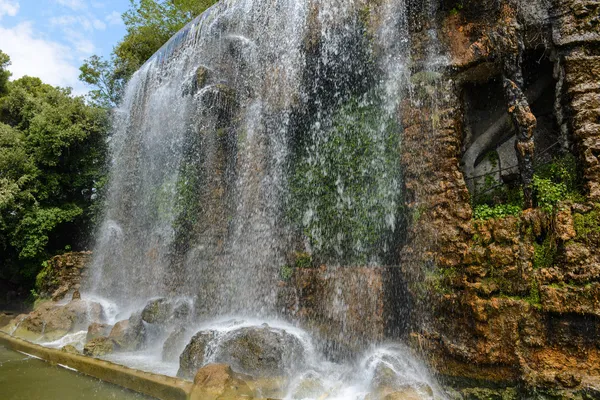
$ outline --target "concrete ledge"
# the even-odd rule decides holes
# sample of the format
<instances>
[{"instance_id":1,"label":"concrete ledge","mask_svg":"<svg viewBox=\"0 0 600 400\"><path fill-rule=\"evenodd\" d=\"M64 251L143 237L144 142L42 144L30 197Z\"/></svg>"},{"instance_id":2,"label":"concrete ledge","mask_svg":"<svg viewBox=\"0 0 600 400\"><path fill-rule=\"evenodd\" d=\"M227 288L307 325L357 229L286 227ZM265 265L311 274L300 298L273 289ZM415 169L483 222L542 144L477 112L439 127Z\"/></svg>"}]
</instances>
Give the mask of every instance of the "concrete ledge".
<instances>
[{"instance_id":1,"label":"concrete ledge","mask_svg":"<svg viewBox=\"0 0 600 400\"><path fill-rule=\"evenodd\" d=\"M163 400L187 400L192 392L193 383L175 378L141 371L115 364L111 362L85 356L72 354L64 352L59 349L50 349L9 335L0 331L0 343L12 349L33 355L53 364L60 364L74 369L83 374L94 377L106 382L112 383L131 390Z\"/></svg>"}]
</instances>

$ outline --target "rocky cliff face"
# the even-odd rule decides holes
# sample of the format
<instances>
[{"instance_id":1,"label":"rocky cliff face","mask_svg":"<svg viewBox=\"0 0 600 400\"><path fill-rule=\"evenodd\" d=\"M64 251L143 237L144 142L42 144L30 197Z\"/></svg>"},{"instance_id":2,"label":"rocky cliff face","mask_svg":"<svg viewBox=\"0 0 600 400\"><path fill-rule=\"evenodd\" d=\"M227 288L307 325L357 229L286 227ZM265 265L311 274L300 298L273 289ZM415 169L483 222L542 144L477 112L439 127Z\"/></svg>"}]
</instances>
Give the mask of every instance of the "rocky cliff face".
<instances>
[{"instance_id":1,"label":"rocky cliff face","mask_svg":"<svg viewBox=\"0 0 600 400\"><path fill-rule=\"evenodd\" d=\"M498 392L471 388L489 382L532 392L542 387L547 395L569 398L597 398L600 385L600 269L600 160L600 2L587 0L487 1L465 1L459 2L446 1L437 12L436 24L413 21L413 56L423 61L412 76L432 69L425 53L434 30L442 41L449 68L437 68L435 78L418 86L417 97L406 101L402 108L405 131L403 154L409 203L413 222L402 256L405 273L413 283L411 291L418 301L416 314L425 315L434 303L434 310L413 336L416 343L424 348L438 371L459 386L472 398L495 398ZM474 88L484 86L489 98L477 106L484 110L499 97L500 113L519 113L514 104L502 100L503 92L493 92L494 82L507 77L507 63L515 63L524 73L523 92L529 100L538 127L531 135L537 145L551 136L563 152L573 152L580 166L585 194L579 199L560 203L551 212L530 208L519 215L486 220L473 220L465 155L477 140L477 126L471 122L474 108L469 104ZM530 87L545 79L551 85L532 99ZM521 398L523 394L512 388L503 395ZM525 145L517 135L517 150L526 155ZM551 106L535 106L539 98ZM538 64L526 61L535 55ZM476 158L491 147L482 147ZM490 129L479 129L484 136ZM541 67L545 61L552 69Z\"/></svg>"}]
</instances>

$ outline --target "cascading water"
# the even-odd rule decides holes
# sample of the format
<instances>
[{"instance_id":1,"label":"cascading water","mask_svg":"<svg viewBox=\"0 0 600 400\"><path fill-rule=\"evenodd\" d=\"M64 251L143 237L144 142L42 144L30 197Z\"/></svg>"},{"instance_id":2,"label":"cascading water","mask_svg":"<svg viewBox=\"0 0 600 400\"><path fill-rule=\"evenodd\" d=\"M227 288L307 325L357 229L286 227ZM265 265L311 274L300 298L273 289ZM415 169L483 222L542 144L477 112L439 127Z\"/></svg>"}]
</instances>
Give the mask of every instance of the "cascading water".
<instances>
[{"instance_id":1,"label":"cascading water","mask_svg":"<svg viewBox=\"0 0 600 400\"><path fill-rule=\"evenodd\" d=\"M402 179L398 156L402 130L396 116L406 86L409 61L409 38L404 0L373 2L362 0L222 0L179 32L133 76L114 118L114 133L111 139L113 158L103 223L99 229L87 292L97 298L112 299L112 318L126 317L155 297L190 299L192 312L185 322L198 329L187 329L179 339L179 352L198 330L211 328L215 347L233 330L228 322L209 322L232 316L242 318L233 331L249 325L258 326L264 321L298 337L306 355L306 364L294 372L288 395L297 399L295 382L314 375L320 391L339 398L362 398L372 380L359 371L371 373L383 365L395 373L398 385L433 386L425 371L404 347L387 347L372 351L360 364L333 365L315 351L309 336L286 323L273 322L279 316L275 305L281 269L294 252L309 253L314 261L335 265L384 265L392 263L402 230ZM163 369L175 374L176 367Z\"/></svg>"}]
</instances>

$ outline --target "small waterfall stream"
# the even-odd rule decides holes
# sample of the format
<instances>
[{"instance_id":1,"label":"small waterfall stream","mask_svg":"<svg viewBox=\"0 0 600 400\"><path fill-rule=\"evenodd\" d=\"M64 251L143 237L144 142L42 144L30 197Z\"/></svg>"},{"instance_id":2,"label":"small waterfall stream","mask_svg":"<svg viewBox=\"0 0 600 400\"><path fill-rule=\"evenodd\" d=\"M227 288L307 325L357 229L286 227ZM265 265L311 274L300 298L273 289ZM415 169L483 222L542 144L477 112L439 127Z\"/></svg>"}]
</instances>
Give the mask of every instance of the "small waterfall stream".
<instances>
[{"instance_id":1,"label":"small waterfall stream","mask_svg":"<svg viewBox=\"0 0 600 400\"><path fill-rule=\"evenodd\" d=\"M404 346L375 347L351 363L333 364L317 351L309 334L280 319L276 306L282 267L290 264L290 253L309 254L315 264L379 266L393 264L404 224L401 169L399 163L402 129L397 118L399 105L407 91L410 61L406 2L402 0L371 2L364 0L222 0L180 31L132 77L120 107L115 113L111 146L113 155L104 218L98 232L91 272L84 290L96 300L101 299L113 322L143 308L148 300L159 297L187 299L193 305L192 326L181 341L184 346L199 329L217 330L219 339L244 326L260 326L263 322L296 336L302 345L307 363L296 371L287 396L295 399L295 385L311 377L318 381L316 398L364 398L376 369L384 367L395 373L399 387L436 387L426 370ZM113 360L172 374L177 373L174 364L159 364L164 335L144 353L114 355ZM423 391L424 399L435 394Z\"/></svg>"}]
</instances>

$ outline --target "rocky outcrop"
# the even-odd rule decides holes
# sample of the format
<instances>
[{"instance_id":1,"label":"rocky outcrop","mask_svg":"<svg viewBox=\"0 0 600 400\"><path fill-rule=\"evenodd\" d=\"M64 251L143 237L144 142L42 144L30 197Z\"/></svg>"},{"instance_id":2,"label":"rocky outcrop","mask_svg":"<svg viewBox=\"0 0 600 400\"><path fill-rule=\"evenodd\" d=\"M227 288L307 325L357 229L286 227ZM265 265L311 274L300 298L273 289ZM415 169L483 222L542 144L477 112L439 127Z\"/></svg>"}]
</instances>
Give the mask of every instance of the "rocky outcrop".
<instances>
[{"instance_id":1,"label":"rocky outcrop","mask_svg":"<svg viewBox=\"0 0 600 400\"><path fill-rule=\"evenodd\" d=\"M374 341L381 341L392 325L398 326L398 321L389 319L394 301L386 302L391 285L397 289L396 295L400 295L398 287L403 283L392 279L397 268L340 267L322 266L317 268L306 267L293 269L289 280L281 282L279 293L278 308L283 309L290 318L299 322L313 333L319 341L326 343L331 357L338 357L351 352L359 352L365 349Z\"/></svg>"},{"instance_id":2,"label":"rocky outcrop","mask_svg":"<svg viewBox=\"0 0 600 400\"><path fill-rule=\"evenodd\" d=\"M75 252L62 254L54 257L44 263L44 267L38 275L36 279L36 290L39 296L43 298L50 298L55 301L61 300L66 294L79 289L82 277L86 275L86 268L91 256L91 252Z\"/></svg>"},{"instance_id":3,"label":"rocky outcrop","mask_svg":"<svg viewBox=\"0 0 600 400\"><path fill-rule=\"evenodd\" d=\"M402 152L409 208L413 218L401 256L404 274L409 278L416 305L414 315L421 317L413 335L415 346L424 349L435 369L462 388L465 398L523 398L530 390L560 398L584 392L593 399L600 382L598 356L600 323L599 270L600 221L597 203L600 191L600 144L599 107L600 45L599 2L584 0L555 0L548 2L487 2L463 1L461 9L439 9L439 37L444 41L451 67L415 101L407 100L403 105L404 138ZM502 7L513 7L524 36L525 52L544 46L554 65L556 84L554 112L564 151L573 150L581 164L587 193L580 203L565 202L549 214L539 210L526 210L520 216L473 222L469 195L460 163L463 152L468 148L467 116L462 100L474 81L478 84L499 78L503 70L497 63L504 57L492 36L502 30ZM414 59L426 59L420 52L430 35L430 26L414 24ZM494 382L495 388L472 386L476 382ZM497 390L499 384L516 388Z\"/></svg>"}]
</instances>

